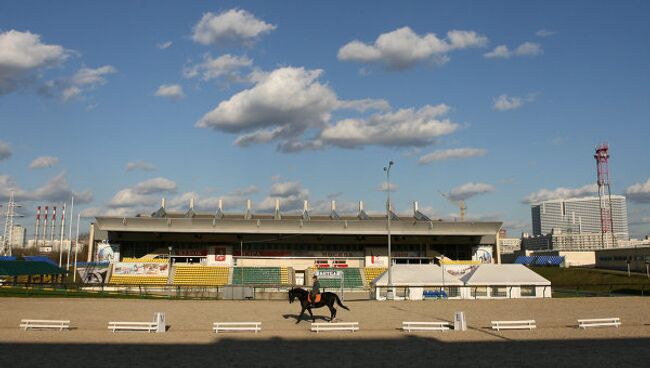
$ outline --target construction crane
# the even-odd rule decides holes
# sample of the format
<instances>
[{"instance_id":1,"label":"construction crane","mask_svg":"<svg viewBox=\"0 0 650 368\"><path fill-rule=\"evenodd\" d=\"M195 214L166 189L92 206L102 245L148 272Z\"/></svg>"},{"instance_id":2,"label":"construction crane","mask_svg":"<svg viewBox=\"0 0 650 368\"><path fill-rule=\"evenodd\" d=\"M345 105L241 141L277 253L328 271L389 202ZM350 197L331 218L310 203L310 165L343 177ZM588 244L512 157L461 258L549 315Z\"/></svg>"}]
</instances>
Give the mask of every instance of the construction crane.
<instances>
[{"instance_id":1,"label":"construction crane","mask_svg":"<svg viewBox=\"0 0 650 368\"><path fill-rule=\"evenodd\" d=\"M439 193L449 201L459 207L460 215L460 221L464 223L465 214L467 207L465 204L464 198L457 201L450 198L448 194L449 193L444 193L439 191Z\"/></svg>"}]
</instances>

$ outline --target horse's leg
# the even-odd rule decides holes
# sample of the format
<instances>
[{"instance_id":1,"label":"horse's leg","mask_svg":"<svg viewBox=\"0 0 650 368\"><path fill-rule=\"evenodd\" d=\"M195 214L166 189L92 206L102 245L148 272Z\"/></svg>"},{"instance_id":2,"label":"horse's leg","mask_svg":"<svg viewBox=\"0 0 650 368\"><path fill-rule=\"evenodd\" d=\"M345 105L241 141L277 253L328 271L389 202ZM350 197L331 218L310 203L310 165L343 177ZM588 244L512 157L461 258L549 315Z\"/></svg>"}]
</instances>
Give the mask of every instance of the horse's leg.
<instances>
[{"instance_id":1,"label":"horse's leg","mask_svg":"<svg viewBox=\"0 0 650 368\"><path fill-rule=\"evenodd\" d=\"M297 319L296 324L298 324L301 320L303 315L306 308L304 305L303 305L300 313ZM311 311L310 312L311 314Z\"/></svg>"},{"instance_id":2,"label":"horse's leg","mask_svg":"<svg viewBox=\"0 0 650 368\"><path fill-rule=\"evenodd\" d=\"M313 322L315 323L316 322L313 314L311 308L307 308L308 311L311 317Z\"/></svg>"},{"instance_id":3,"label":"horse's leg","mask_svg":"<svg viewBox=\"0 0 650 368\"><path fill-rule=\"evenodd\" d=\"M333 303L328 304L328 308L329 308L331 313L331 317L330 322L334 322L336 318L337 311L334 307L333 304L335 303L331 302Z\"/></svg>"}]
</instances>

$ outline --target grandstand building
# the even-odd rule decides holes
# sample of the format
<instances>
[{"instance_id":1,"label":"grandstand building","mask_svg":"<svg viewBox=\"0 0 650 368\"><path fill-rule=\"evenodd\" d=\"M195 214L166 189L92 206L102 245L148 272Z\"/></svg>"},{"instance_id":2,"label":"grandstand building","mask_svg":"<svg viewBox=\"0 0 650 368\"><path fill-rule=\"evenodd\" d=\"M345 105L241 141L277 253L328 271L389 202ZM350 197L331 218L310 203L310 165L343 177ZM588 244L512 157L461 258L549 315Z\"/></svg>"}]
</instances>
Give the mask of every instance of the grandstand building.
<instances>
[{"instance_id":1,"label":"grandstand building","mask_svg":"<svg viewBox=\"0 0 650 368\"><path fill-rule=\"evenodd\" d=\"M137 274L152 276L146 279L155 283L194 284L198 283L235 284L304 284L315 269L336 269L344 271L346 287L364 287L387 267L387 216L373 216L366 213L361 202L359 212L354 215L338 215L333 202L331 213L323 215L311 214L306 207L302 214L281 214L278 202L274 214L253 214L249 201L245 213L224 213L221 208L211 214L197 213L192 207L185 213L170 213L163 206L153 214L130 217L97 217L90 230L89 262L106 260L102 255L109 249L114 266L111 281ZM418 211L415 203L413 216L401 217L391 214L392 252L393 262L397 264L420 264L433 263L442 256L456 260L499 262L498 237L502 222L450 222L430 219ZM100 233L105 235L106 244L96 244ZM136 262L147 263L138 267Z\"/></svg>"}]
</instances>

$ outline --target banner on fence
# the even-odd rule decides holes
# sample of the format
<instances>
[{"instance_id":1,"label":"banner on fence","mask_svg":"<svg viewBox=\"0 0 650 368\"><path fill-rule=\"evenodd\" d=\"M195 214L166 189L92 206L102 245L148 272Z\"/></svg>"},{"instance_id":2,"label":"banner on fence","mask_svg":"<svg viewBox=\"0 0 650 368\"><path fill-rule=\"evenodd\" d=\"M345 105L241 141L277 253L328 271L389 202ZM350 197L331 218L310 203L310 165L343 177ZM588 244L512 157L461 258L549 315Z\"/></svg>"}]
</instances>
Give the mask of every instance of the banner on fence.
<instances>
[{"instance_id":1,"label":"banner on fence","mask_svg":"<svg viewBox=\"0 0 650 368\"><path fill-rule=\"evenodd\" d=\"M135 276L168 277L169 273L169 265L165 263L124 263L120 262L115 264L114 275Z\"/></svg>"},{"instance_id":2,"label":"banner on fence","mask_svg":"<svg viewBox=\"0 0 650 368\"><path fill-rule=\"evenodd\" d=\"M109 263L99 264L95 265L89 264L82 267L77 267L77 272L79 276L83 283L88 284L103 284L108 282L108 277Z\"/></svg>"}]
</instances>

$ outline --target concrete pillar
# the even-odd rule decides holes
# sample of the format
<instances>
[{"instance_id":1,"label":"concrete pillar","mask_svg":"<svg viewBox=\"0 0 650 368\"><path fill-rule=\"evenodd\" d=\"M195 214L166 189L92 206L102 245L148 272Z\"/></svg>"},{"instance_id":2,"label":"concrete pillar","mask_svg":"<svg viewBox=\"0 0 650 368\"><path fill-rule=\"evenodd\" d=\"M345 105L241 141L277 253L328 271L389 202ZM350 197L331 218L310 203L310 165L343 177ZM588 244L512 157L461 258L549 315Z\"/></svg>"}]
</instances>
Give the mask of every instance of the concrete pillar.
<instances>
[{"instance_id":1,"label":"concrete pillar","mask_svg":"<svg viewBox=\"0 0 650 368\"><path fill-rule=\"evenodd\" d=\"M92 262L94 246L95 244L95 237L94 239L95 233L95 224L91 222L89 232L88 247L87 262Z\"/></svg>"}]
</instances>

